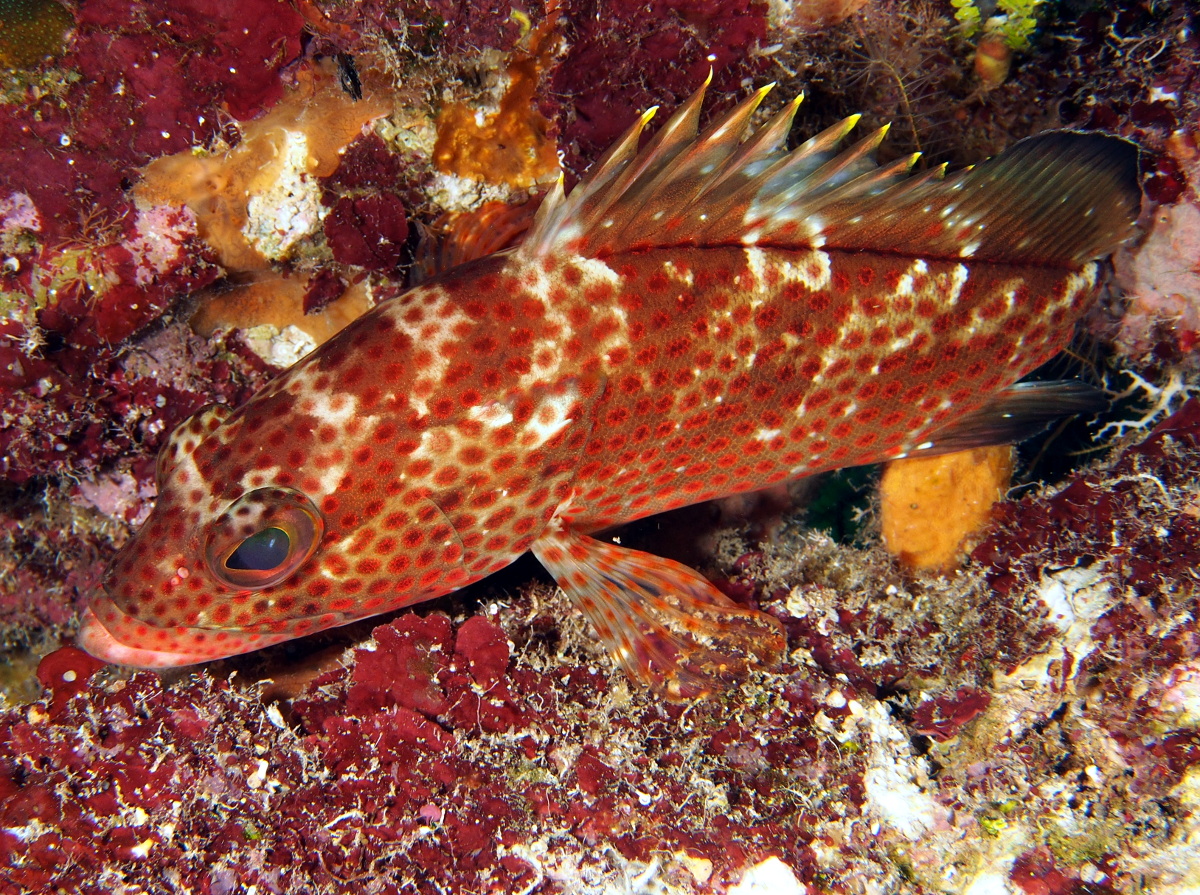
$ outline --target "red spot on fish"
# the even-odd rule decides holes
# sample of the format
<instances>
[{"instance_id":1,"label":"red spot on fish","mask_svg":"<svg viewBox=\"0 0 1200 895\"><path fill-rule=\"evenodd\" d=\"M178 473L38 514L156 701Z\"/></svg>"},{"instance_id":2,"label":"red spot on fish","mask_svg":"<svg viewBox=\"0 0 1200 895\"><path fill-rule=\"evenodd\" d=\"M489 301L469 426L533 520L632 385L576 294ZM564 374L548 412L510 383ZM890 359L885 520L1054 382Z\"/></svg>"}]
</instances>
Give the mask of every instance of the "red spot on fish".
<instances>
[{"instance_id":1,"label":"red spot on fish","mask_svg":"<svg viewBox=\"0 0 1200 895\"><path fill-rule=\"evenodd\" d=\"M781 316L779 311L774 305L764 305L755 313L755 324L762 329L768 329L774 327L779 321Z\"/></svg>"}]
</instances>

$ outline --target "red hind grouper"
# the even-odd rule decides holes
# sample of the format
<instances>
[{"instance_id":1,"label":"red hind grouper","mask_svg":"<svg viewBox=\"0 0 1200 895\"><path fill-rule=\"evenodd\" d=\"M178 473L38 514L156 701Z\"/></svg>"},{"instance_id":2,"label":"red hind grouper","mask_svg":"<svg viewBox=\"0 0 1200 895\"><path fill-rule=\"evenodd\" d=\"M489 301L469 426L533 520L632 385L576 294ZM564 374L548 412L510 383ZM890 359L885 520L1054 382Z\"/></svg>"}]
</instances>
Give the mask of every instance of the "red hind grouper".
<instances>
[{"instance_id":1,"label":"red hind grouper","mask_svg":"<svg viewBox=\"0 0 1200 895\"><path fill-rule=\"evenodd\" d=\"M1130 235L1140 204L1135 147L1101 135L1054 133L1023 141L995 159L946 180L938 170L910 178L911 157L880 168L870 159L883 130L839 153L852 118L789 152L784 148L796 103L747 136L749 118L767 92L764 88L698 135L701 90L639 151L646 114L569 195L554 190L519 248L470 262L376 307L275 380L239 410L211 406L178 427L158 457L158 502L148 522L117 556L85 619L80 643L103 660L147 667L175 666L230 656L443 595L497 571L532 549L630 675L674 699L695 696L781 656L786 642L775 619L735 606L698 574L676 563L588 537L607 526L819 471L1018 436L1026 422L1079 404L1071 385L1012 386L1065 345L1096 288L1098 259Z\"/></svg>"}]
</instances>

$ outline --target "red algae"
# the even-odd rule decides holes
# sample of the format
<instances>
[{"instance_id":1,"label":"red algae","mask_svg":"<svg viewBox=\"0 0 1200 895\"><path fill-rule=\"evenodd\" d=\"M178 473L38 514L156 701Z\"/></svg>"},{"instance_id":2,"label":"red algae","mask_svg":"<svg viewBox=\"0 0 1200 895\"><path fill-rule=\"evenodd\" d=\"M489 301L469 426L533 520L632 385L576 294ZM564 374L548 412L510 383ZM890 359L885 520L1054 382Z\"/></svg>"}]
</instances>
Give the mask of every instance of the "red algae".
<instances>
[{"instance_id":1,"label":"red algae","mask_svg":"<svg viewBox=\"0 0 1200 895\"><path fill-rule=\"evenodd\" d=\"M403 203L395 195L385 193L356 199L342 198L337 200L323 224L325 234L336 262L372 270L391 270L399 265L408 233Z\"/></svg>"},{"instance_id":2,"label":"red algae","mask_svg":"<svg viewBox=\"0 0 1200 895\"><path fill-rule=\"evenodd\" d=\"M35 86L11 96L0 110L0 240L7 257L0 279L0 382L0 479L15 483L58 472L84 473L129 451L142 418L187 413L186 400L166 411L153 405L171 393L159 383L124 381L121 343L156 323L184 295L214 281L220 272L196 236L195 221L179 210L136 211L124 192L136 177L136 168L160 153L175 151L216 135L229 111L249 116L273 102L283 91L277 72L299 54L300 21L286 4L255 0L237 7L199 2L174 5L170 19L156 19L143 4L89 4L75 11L74 29L57 66ZM233 383L207 386L207 401ZM152 433L141 450L152 450L158 439ZM216 364L216 350L203 362Z\"/></svg>"},{"instance_id":3,"label":"red algae","mask_svg":"<svg viewBox=\"0 0 1200 895\"><path fill-rule=\"evenodd\" d=\"M910 725L915 732L943 742L957 735L961 728L984 712L991 703L991 697L985 692L971 687L964 687L951 694L943 695L920 704L911 716Z\"/></svg>"},{"instance_id":4,"label":"red algae","mask_svg":"<svg viewBox=\"0 0 1200 895\"><path fill-rule=\"evenodd\" d=\"M989 884L1034 893L1178 890L1180 873L1200 873L1189 838L1200 834L1197 593L1200 408L1189 403L1140 443L1055 487L997 507L998 526L954 577L904 574L877 546L849 547L784 523L766 545L725 533L712 569L732 598L774 614L788 628L789 661L778 671L698 706L664 706L625 686L556 596L523 573L378 628L371 642L277 705L212 674L262 672L249 662L172 680L98 670L70 648L48 656L37 674L46 695L0 717L0 890L106 892L124 888L341 892L369 877L379 892L587 892L637 876L682 892L723 891L766 855L778 855L810 891L846 892L865 882L906 892ZM173 6L168 21L139 4L79 4L63 53L0 116L0 284L0 622L23 637L65 631L118 543L150 504L156 448L175 422L211 400L239 404L264 379L265 367L236 336L195 337L179 322L184 296L216 284L224 273L179 209L140 219L127 193L140 167L162 156L239 137L228 123L265 114L316 52L352 53L367 72L373 46L387 46L402 114L349 144L333 172L317 178L325 220L278 270L296 282L295 315L325 309L349 283L395 295L414 232L443 214L432 194L432 98L498 66L542 15L537 5L406 1L321 7L254 0L234 6L198 1ZM648 104L672 107L715 69L714 93L740 99L744 79L809 90L802 129L853 112L899 120L940 158L973 161L1031 131L1059 125L1102 128L1134 137L1150 151L1148 191L1157 202L1192 203L1197 46L1179 9L1122 3L1061 15L1041 46L986 95L975 94L969 49L954 42L947 13L880 0L818 40L779 31L763 3L668 0L651 4L560 3L565 48L540 71L531 99L576 175ZM1158 323L1124 342L1132 356L1179 361L1196 347ZM294 654L283 649L262 661L280 679Z\"/></svg>"},{"instance_id":5,"label":"red algae","mask_svg":"<svg viewBox=\"0 0 1200 895\"><path fill-rule=\"evenodd\" d=\"M298 55L301 21L288 4L270 0L255 0L235 6L192 0L173 5L170 19L158 19L142 4L88 4L77 10L75 35L59 66L80 73L63 91L33 99L17 112L11 105L0 118L0 194L25 189L42 215L47 240L78 235L81 218L80 195L115 211L124 206L122 179L131 180L134 168L161 154L177 151L219 132L223 107L236 116L249 117L275 101L283 91L276 72Z\"/></svg>"},{"instance_id":6,"label":"red algae","mask_svg":"<svg viewBox=\"0 0 1200 895\"><path fill-rule=\"evenodd\" d=\"M560 146L565 148L564 168L578 176L588 162L614 142L647 107L658 104L666 113L692 94L712 70L715 76L711 92L714 97L733 95L739 81L766 73L766 57L754 55L753 49L767 42L767 4L753 0L655 0L651 4L613 3L601 13L592 3L564 4L564 36L568 49L553 71L541 108L558 128ZM717 114L727 107L716 102L706 113Z\"/></svg>"},{"instance_id":7,"label":"red algae","mask_svg":"<svg viewBox=\"0 0 1200 895\"><path fill-rule=\"evenodd\" d=\"M599 849L610 842L624 861L648 862L654 851L675 847L715 864L717 878L737 873L747 848L779 847L797 867L810 861L798 836L796 807L755 811L770 795L752 737L806 723L787 708L723 733L721 752L736 757L727 765L720 757L706 770L682 759L674 729L682 708L647 706L614 715L591 680L551 668L511 667L506 632L480 616L457 626L436 613L423 619L411 615L377 631L373 650L358 650L351 669L328 672L294 708L295 729L227 686L199 678L166 688L150 675L65 691L56 669L72 667L72 653L55 654L43 664L56 701L13 712L0 743L5 879L28 887L67 886L81 892L101 891L100 877L144 885L166 872L185 887L201 889L228 869L244 884L331 892L362 873L371 873L382 891L489 891L496 874L531 881L548 872L591 875L611 861ZM794 733L761 754L782 770L793 766ZM709 737L726 726L719 713L701 711L693 723ZM740 791L736 806L698 785L694 775L703 769L703 786ZM54 856L93 851L83 864L63 865ZM811 747L836 764L841 760L809 736ZM710 794L683 815L677 809L706 791ZM647 738L653 745L640 753L628 747ZM400 668L406 679L396 683L386 677ZM540 838L554 853L529 848ZM384 847L359 845L363 834ZM595 742L577 750L578 736Z\"/></svg>"}]
</instances>

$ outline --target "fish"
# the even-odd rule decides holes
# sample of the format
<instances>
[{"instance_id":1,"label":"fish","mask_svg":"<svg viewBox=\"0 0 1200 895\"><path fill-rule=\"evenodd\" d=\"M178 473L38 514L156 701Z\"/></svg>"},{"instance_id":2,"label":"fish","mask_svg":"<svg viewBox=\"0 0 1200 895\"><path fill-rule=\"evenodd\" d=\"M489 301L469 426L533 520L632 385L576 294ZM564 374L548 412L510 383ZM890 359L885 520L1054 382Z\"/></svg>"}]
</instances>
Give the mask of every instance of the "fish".
<instances>
[{"instance_id":1,"label":"fish","mask_svg":"<svg viewBox=\"0 0 1200 895\"><path fill-rule=\"evenodd\" d=\"M705 84L645 141L648 109L568 193L561 179L548 193L519 246L453 267L381 303L272 381L240 408L210 405L176 427L157 457L157 503L143 527L119 550L85 613L78 643L101 660L150 669L228 657L433 599L481 580L532 550L630 678L670 701L703 697L780 663L788 644L778 618L734 603L699 573L679 563L619 545L605 530L643 517L833 469L1019 438L1057 413L1089 403L1079 383L1024 383L1020 380L1063 348L1097 292L1101 259L1133 234L1141 203L1137 146L1112 135L1058 131L1027 138L985 162L949 176L944 166L914 173L916 155L879 165L875 160L886 126L844 147L858 115L787 148L799 96L757 127L751 121L770 84L700 130Z\"/></svg>"}]
</instances>

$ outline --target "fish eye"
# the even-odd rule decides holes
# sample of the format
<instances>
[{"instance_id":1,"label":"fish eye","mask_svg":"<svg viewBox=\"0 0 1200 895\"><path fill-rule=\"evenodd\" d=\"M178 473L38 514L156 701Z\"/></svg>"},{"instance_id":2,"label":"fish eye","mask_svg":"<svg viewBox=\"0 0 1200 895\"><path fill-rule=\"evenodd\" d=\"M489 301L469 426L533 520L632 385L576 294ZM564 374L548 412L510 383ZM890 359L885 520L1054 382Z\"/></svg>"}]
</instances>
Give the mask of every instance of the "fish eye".
<instances>
[{"instance_id":1,"label":"fish eye","mask_svg":"<svg viewBox=\"0 0 1200 895\"><path fill-rule=\"evenodd\" d=\"M244 590L260 590L285 581L312 556L319 544L324 528L323 516L303 493L285 488L261 488L247 493L231 504L209 529L205 551L208 568L216 579L232 588Z\"/></svg>"},{"instance_id":2,"label":"fish eye","mask_svg":"<svg viewBox=\"0 0 1200 895\"><path fill-rule=\"evenodd\" d=\"M246 538L225 560L225 568L236 571L271 571L285 562L290 551L291 545L289 535L282 529L273 526L264 529Z\"/></svg>"}]
</instances>

